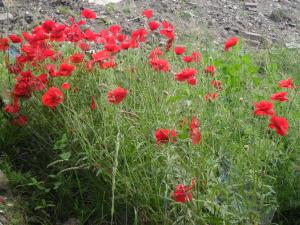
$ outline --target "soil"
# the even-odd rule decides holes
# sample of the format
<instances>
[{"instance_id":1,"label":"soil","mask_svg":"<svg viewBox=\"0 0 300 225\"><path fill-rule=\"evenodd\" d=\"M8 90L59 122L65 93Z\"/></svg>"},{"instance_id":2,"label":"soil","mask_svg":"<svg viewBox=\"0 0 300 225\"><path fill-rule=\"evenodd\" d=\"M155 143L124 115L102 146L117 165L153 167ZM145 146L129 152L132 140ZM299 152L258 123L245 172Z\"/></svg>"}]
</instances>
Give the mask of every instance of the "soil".
<instances>
[{"instance_id":1,"label":"soil","mask_svg":"<svg viewBox=\"0 0 300 225\"><path fill-rule=\"evenodd\" d=\"M52 18L59 22L66 22L69 15L78 17L82 8L89 8L95 10L98 17L96 21L97 28L116 23L120 24L128 31L145 23L141 13L142 9L151 8L155 11L155 20L167 20L176 24L177 31L191 36L193 32L201 35L210 34L209 38L213 37L218 42L224 41L225 38L236 35L244 37L251 46L263 46L275 43L283 44L290 48L300 48L300 0L193 0L162 0L158 1L144 0L124 0L119 3L105 3L112 2L119 2L116 0L88 0L84 1L80 0L0 0L0 31L3 35L13 32L18 32L30 29L36 25L40 24L43 20ZM2 2L5 7L1 7Z\"/></svg>"}]
</instances>

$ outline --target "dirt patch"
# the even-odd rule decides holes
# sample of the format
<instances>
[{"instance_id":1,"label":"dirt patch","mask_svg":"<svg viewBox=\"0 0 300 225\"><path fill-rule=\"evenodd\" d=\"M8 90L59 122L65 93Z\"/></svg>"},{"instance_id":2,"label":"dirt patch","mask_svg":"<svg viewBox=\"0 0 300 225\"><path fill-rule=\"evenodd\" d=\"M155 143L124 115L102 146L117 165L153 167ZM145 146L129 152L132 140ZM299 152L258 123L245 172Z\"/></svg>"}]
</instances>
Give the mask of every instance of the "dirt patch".
<instances>
[{"instance_id":1,"label":"dirt patch","mask_svg":"<svg viewBox=\"0 0 300 225\"><path fill-rule=\"evenodd\" d=\"M103 27L109 24L119 23L123 25L125 30L131 30L145 22L141 16L141 11L146 8L152 8L155 12L155 20L167 20L175 23L178 31L182 33L189 33L194 32L210 34L218 41L222 41L229 36L238 35L244 37L252 46L258 46L262 44L281 43L292 48L300 45L300 0L247 0L243 1L237 0L171 0L151 1L141 0L137 1L129 0L124 0L117 4L112 3L103 5L103 0L101 0L101 4L91 3L87 0L86 1L76 0L5 0L3 2L6 7L0 7L0 32L4 34L12 32L16 32L30 29L44 20L52 18L59 22L66 22L68 16L79 16L79 12L83 7L90 8L96 11L98 16L96 24ZM8 10L9 14L5 14Z\"/></svg>"}]
</instances>

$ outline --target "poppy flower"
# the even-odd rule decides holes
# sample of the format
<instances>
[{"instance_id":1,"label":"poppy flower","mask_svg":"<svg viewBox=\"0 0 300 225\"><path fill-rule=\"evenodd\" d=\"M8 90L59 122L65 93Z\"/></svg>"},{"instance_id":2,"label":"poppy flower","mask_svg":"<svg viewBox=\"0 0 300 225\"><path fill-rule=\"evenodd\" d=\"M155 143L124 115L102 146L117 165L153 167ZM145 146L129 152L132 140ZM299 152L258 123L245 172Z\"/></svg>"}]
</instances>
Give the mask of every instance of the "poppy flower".
<instances>
[{"instance_id":1,"label":"poppy flower","mask_svg":"<svg viewBox=\"0 0 300 225\"><path fill-rule=\"evenodd\" d=\"M177 137L177 134L175 129L170 130L162 128L155 130L156 143L159 144L161 144L171 142L175 143L176 142L175 138Z\"/></svg>"},{"instance_id":2,"label":"poppy flower","mask_svg":"<svg viewBox=\"0 0 300 225\"><path fill-rule=\"evenodd\" d=\"M218 94L216 93L209 93L205 95L204 98L205 101L214 101L216 98L217 100Z\"/></svg>"},{"instance_id":3,"label":"poppy flower","mask_svg":"<svg viewBox=\"0 0 300 225\"><path fill-rule=\"evenodd\" d=\"M115 104L116 105L123 101L123 100L126 96L128 92L129 91L121 87L119 87L109 92L108 93L107 95L109 103Z\"/></svg>"},{"instance_id":4,"label":"poppy flower","mask_svg":"<svg viewBox=\"0 0 300 225\"><path fill-rule=\"evenodd\" d=\"M185 51L185 47L181 46L175 46L174 51L174 52L176 55L180 55L184 53Z\"/></svg>"},{"instance_id":5,"label":"poppy flower","mask_svg":"<svg viewBox=\"0 0 300 225\"><path fill-rule=\"evenodd\" d=\"M202 53L194 52L189 56L184 56L182 59L184 62L189 63L193 62L200 63L202 55L200 54Z\"/></svg>"},{"instance_id":6,"label":"poppy flower","mask_svg":"<svg viewBox=\"0 0 300 225\"><path fill-rule=\"evenodd\" d=\"M75 66L65 63L62 63L59 68L59 69L56 74L56 76L70 76L75 68Z\"/></svg>"},{"instance_id":7,"label":"poppy flower","mask_svg":"<svg viewBox=\"0 0 300 225\"><path fill-rule=\"evenodd\" d=\"M279 81L278 86L280 88L294 89L295 86L294 85L292 81L292 78L288 78L290 79L284 80Z\"/></svg>"},{"instance_id":8,"label":"poppy flower","mask_svg":"<svg viewBox=\"0 0 300 225\"><path fill-rule=\"evenodd\" d=\"M207 66L204 71L206 72L204 73L208 73L212 75L213 76L214 76L215 70L215 69L214 65L210 65L212 66Z\"/></svg>"},{"instance_id":9,"label":"poppy flower","mask_svg":"<svg viewBox=\"0 0 300 225\"><path fill-rule=\"evenodd\" d=\"M182 59L184 62L189 63L193 61L193 58L190 56L184 56Z\"/></svg>"},{"instance_id":10,"label":"poppy flower","mask_svg":"<svg viewBox=\"0 0 300 225\"><path fill-rule=\"evenodd\" d=\"M120 33L122 28L121 27L120 25L112 25L109 27L109 31L115 35L115 36L119 33Z\"/></svg>"},{"instance_id":11,"label":"poppy flower","mask_svg":"<svg viewBox=\"0 0 300 225\"><path fill-rule=\"evenodd\" d=\"M26 125L28 121L27 117L23 115L20 115L18 116L12 120L12 124L15 126L24 126Z\"/></svg>"},{"instance_id":12,"label":"poppy flower","mask_svg":"<svg viewBox=\"0 0 300 225\"><path fill-rule=\"evenodd\" d=\"M54 109L60 104L64 101L64 96L63 94L58 88L54 87L50 87L46 93L42 96L42 104L53 109Z\"/></svg>"},{"instance_id":13,"label":"poppy flower","mask_svg":"<svg viewBox=\"0 0 300 225\"><path fill-rule=\"evenodd\" d=\"M70 88L70 84L68 82L64 82L61 86L61 88L65 90L69 90Z\"/></svg>"},{"instance_id":14,"label":"poppy flower","mask_svg":"<svg viewBox=\"0 0 300 225\"><path fill-rule=\"evenodd\" d=\"M17 43L22 43L22 38L16 35L10 34L12 35L9 35L10 40L14 43L16 44Z\"/></svg>"},{"instance_id":15,"label":"poppy flower","mask_svg":"<svg viewBox=\"0 0 300 225\"><path fill-rule=\"evenodd\" d=\"M7 51L9 48L9 43L7 38L0 38L0 51Z\"/></svg>"},{"instance_id":16,"label":"poppy flower","mask_svg":"<svg viewBox=\"0 0 300 225\"><path fill-rule=\"evenodd\" d=\"M280 93L276 93L272 95L271 95L270 99L274 101L281 102L283 102L288 101L288 97L287 99L286 96L287 92L278 92Z\"/></svg>"},{"instance_id":17,"label":"poppy flower","mask_svg":"<svg viewBox=\"0 0 300 225\"><path fill-rule=\"evenodd\" d=\"M190 182L192 183L188 186L186 186L182 184L180 184L175 187L175 191L171 194L171 197L177 202L184 203L188 202L192 200L192 195L191 191L194 187L196 183L196 179L194 179Z\"/></svg>"},{"instance_id":18,"label":"poppy flower","mask_svg":"<svg viewBox=\"0 0 300 225\"><path fill-rule=\"evenodd\" d=\"M197 74L197 70L193 68L187 68L181 71L181 72L176 74L176 80L179 81L185 81L193 77Z\"/></svg>"},{"instance_id":19,"label":"poppy flower","mask_svg":"<svg viewBox=\"0 0 300 225\"><path fill-rule=\"evenodd\" d=\"M151 9L147 9L143 11L143 15L149 19L153 16L153 10Z\"/></svg>"},{"instance_id":20,"label":"poppy flower","mask_svg":"<svg viewBox=\"0 0 300 225\"><path fill-rule=\"evenodd\" d=\"M51 20L47 20L42 23L42 28L44 32L48 34L51 33L56 24L55 21Z\"/></svg>"},{"instance_id":21,"label":"poppy flower","mask_svg":"<svg viewBox=\"0 0 300 225\"><path fill-rule=\"evenodd\" d=\"M193 144L195 145L200 143L202 135L201 134L199 127L200 123L196 117L194 116L193 116L189 126L190 128L190 137L192 141Z\"/></svg>"},{"instance_id":22,"label":"poppy flower","mask_svg":"<svg viewBox=\"0 0 300 225\"><path fill-rule=\"evenodd\" d=\"M19 112L19 98L16 96L14 96L13 103L9 105L6 105L4 108L4 110L5 112L14 114L18 112Z\"/></svg>"},{"instance_id":23,"label":"poppy flower","mask_svg":"<svg viewBox=\"0 0 300 225\"><path fill-rule=\"evenodd\" d=\"M288 123L287 119L283 117L274 116L273 115L270 119L269 127L274 130L276 130L276 133L282 136L285 136L287 134L288 130Z\"/></svg>"},{"instance_id":24,"label":"poppy flower","mask_svg":"<svg viewBox=\"0 0 300 225\"><path fill-rule=\"evenodd\" d=\"M158 47L154 49L150 52L149 57L149 59L157 58L158 56L162 56L163 54L163 53L160 47Z\"/></svg>"},{"instance_id":25,"label":"poppy flower","mask_svg":"<svg viewBox=\"0 0 300 225\"><path fill-rule=\"evenodd\" d=\"M188 79L187 82L189 85L193 86L197 84L197 79L194 77L192 77Z\"/></svg>"},{"instance_id":26,"label":"poppy flower","mask_svg":"<svg viewBox=\"0 0 300 225\"><path fill-rule=\"evenodd\" d=\"M224 46L224 50L227 51L234 46L236 46L239 40L237 37L233 37L229 38L225 43Z\"/></svg>"},{"instance_id":27,"label":"poppy flower","mask_svg":"<svg viewBox=\"0 0 300 225\"><path fill-rule=\"evenodd\" d=\"M92 57L95 62L97 62L108 59L110 55L109 56L109 51L105 50L101 50L94 54L92 54Z\"/></svg>"},{"instance_id":28,"label":"poppy flower","mask_svg":"<svg viewBox=\"0 0 300 225\"><path fill-rule=\"evenodd\" d=\"M255 103L254 115L255 114L257 116L261 115L264 116L271 116L275 114L275 112L273 108L273 103L266 101L263 100L257 103Z\"/></svg>"},{"instance_id":29,"label":"poppy flower","mask_svg":"<svg viewBox=\"0 0 300 225\"><path fill-rule=\"evenodd\" d=\"M96 107L96 103L93 95L91 98L91 103L90 107L92 111L94 111Z\"/></svg>"},{"instance_id":30,"label":"poppy flower","mask_svg":"<svg viewBox=\"0 0 300 225\"><path fill-rule=\"evenodd\" d=\"M219 91L222 90L221 83L221 81L217 80L213 80L212 79L211 84L215 89Z\"/></svg>"},{"instance_id":31,"label":"poppy flower","mask_svg":"<svg viewBox=\"0 0 300 225\"><path fill-rule=\"evenodd\" d=\"M148 21L148 25L151 31L155 31L154 30L158 29L158 28L160 25L161 24L155 21L150 21L149 23Z\"/></svg>"},{"instance_id":32,"label":"poppy flower","mask_svg":"<svg viewBox=\"0 0 300 225\"><path fill-rule=\"evenodd\" d=\"M166 72L168 72L170 70L170 66L167 60L155 58L151 59L150 60L150 64L153 69L157 71Z\"/></svg>"},{"instance_id":33,"label":"poppy flower","mask_svg":"<svg viewBox=\"0 0 300 225\"><path fill-rule=\"evenodd\" d=\"M91 10L87 9L83 9L82 14L81 12L81 16L86 18L89 19L96 19L96 15L95 12L94 12Z\"/></svg>"},{"instance_id":34,"label":"poppy flower","mask_svg":"<svg viewBox=\"0 0 300 225\"><path fill-rule=\"evenodd\" d=\"M73 53L70 57L70 61L75 64L83 62L84 56L83 54L77 53Z\"/></svg>"}]
</instances>

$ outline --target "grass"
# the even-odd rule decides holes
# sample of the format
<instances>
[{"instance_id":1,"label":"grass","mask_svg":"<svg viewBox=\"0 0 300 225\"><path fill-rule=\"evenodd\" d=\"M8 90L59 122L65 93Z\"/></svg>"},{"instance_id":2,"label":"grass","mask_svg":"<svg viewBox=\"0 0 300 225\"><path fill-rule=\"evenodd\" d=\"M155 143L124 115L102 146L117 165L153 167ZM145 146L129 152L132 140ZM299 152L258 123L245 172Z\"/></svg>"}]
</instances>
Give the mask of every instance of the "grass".
<instances>
[{"instance_id":1,"label":"grass","mask_svg":"<svg viewBox=\"0 0 300 225\"><path fill-rule=\"evenodd\" d=\"M15 181L13 185L18 193L23 193L23 199L28 202L25 206L31 215L28 224L54 224L72 217L80 218L81 224L269 224L274 212L298 208L300 203L297 181L300 175L295 166L300 153L299 144L299 89L288 90L289 102L275 103L277 114L288 119L289 129L287 137L281 137L268 128L268 118L257 117L253 116L253 103L264 99L269 100L271 94L279 91L278 81L293 76L296 87L300 84L299 52L282 49L275 49L258 52L253 52L243 49L241 44L224 53L218 46L198 49L203 55L202 63L188 65L198 70L198 84L193 86L175 81L173 73L154 72L148 64L147 55L154 46L143 45L140 49L133 49L119 54L116 60L118 66L114 69L103 70L97 67L91 72L87 72L84 66L79 64L71 77L57 77L51 81L51 85L58 87L66 80L71 84L72 89L64 92L65 100L55 111L41 105L42 92L34 92L32 98L22 102L22 112L30 119L25 127L12 127L9 122L9 115L4 113L1 118L0 133L0 144L12 169L3 168ZM196 186L192 191L194 200L184 204L175 202L171 197L176 185L181 183L188 185L194 177L198 178ZM215 102L205 101L203 96L209 92L215 92L210 84L211 76L203 72L205 67L213 64L216 68L216 79L221 80L223 89ZM155 131L159 128L176 129L178 136L177 142L158 145L155 141ZM199 145L192 145L189 136L189 121L195 115L201 122L202 139ZM107 103L107 92L119 86L128 89L129 93L121 104L117 106ZM4 65L0 64L2 93L5 103L9 101L7 91L12 88L13 82ZM170 62L172 71L177 72L188 66L171 51L162 56ZM74 46L66 42L62 47L57 46L66 59L74 50ZM95 97L97 107L95 111L90 110L91 95ZM75 86L79 88L77 94L72 91ZM188 47L187 52L193 51L196 47ZM32 68L36 74L41 71ZM188 122L184 124L184 117Z\"/></svg>"}]
</instances>

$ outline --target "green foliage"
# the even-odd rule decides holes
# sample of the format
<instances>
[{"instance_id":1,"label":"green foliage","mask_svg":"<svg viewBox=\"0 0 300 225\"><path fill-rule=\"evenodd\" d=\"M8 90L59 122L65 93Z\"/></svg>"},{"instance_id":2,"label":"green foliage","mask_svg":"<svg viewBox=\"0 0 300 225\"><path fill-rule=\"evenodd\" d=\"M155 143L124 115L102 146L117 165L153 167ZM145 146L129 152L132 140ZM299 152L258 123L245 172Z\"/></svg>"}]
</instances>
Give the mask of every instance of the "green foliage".
<instances>
[{"instance_id":1,"label":"green foliage","mask_svg":"<svg viewBox=\"0 0 300 225\"><path fill-rule=\"evenodd\" d=\"M299 207L299 173L296 169L297 158L300 152L299 133L299 96L298 89L289 91L289 102L276 105L276 112L289 120L289 133L287 137L280 137L267 128L268 119L253 117L253 103L263 99L268 100L271 94L278 91L277 84L279 80L294 76L296 85L300 83L299 77L300 69L295 59L300 56L293 52L275 50L270 52L255 53L247 52L240 46L224 54L216 52L211 53L211 59L205 55L202 64L193 66L198 70L198 85L193 87L183 84L178 84L171 75L152 71L144 56L148 49L132 50L119 58L117 69L101 70L97 67L88 75L83 67L67 79L73 87L78 86L79 93L68 91L65 95L65 102L54 111L41 106L41 94L35 94L30 101L24 102L29 121L28 127L13 128L4 119L1 125L1 145L17 173L12 178L15 188L24 193L24 198L29 202L27 206L40 224L48 224L74 216L79 218L82 224L172 224L268 224L276 209ZM188 184L194 176L198 178L192 201L186 204L180 204L173 201L170 195L178 183ZM223 90L215 102L207 102L202 98L206 93L214 91L210 84L211 77L203 72L203 68L213 64L217 67L216 77L222 81ZM189 140L188 124L181 123L184 117L189 121L194 114L201 122L202 139L200 145L192 145ZM170 129L176 128L178 135L177 143L156 145L154 134L156 129L162 127ZM107 92L119 85L129 89L129 95L118 107L107 102ZM166 54L173 66L172 70L178 71L185 65L172 53ZM97 108L92 112L90 108L91 95L95 97ZM65 78L57 78L52 85L59 87ZM69 55L73 46L65 46L63 50Z\"/></svg>"}]
</instances>

